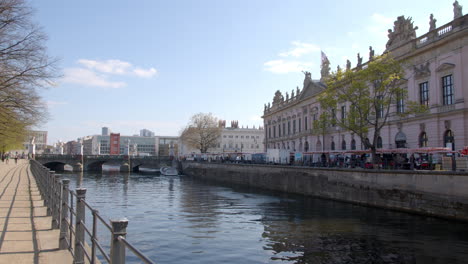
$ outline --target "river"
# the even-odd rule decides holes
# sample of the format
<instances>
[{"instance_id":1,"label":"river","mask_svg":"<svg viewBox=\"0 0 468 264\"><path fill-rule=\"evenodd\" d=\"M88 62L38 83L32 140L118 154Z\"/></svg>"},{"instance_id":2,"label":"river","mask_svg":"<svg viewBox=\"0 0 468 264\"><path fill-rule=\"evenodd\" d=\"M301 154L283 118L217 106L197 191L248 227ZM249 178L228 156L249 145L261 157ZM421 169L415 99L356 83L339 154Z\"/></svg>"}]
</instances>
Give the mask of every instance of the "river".
<instances>
[{"instance_id":1,"label":"river","mask_svg":"<svg viewBox=\"0 0 468 264\"><path fill-rule=\"evenodd\" d=\"M71 181L72 190L79 185L87 189L86 200L97 209L105 219L126 217L129 221L127 239L158 264L175 263L331 263L468 263L468 224L428 217L314 198L202 181L186 176L167 177L148 174L105 172L64 175ZM109 244L109 237L101 226L100 242L105 245ZM128 251L129 263L140 263ZM91 219L87 217L87 225L91 226Z\"/></svg>"}]
</instances>

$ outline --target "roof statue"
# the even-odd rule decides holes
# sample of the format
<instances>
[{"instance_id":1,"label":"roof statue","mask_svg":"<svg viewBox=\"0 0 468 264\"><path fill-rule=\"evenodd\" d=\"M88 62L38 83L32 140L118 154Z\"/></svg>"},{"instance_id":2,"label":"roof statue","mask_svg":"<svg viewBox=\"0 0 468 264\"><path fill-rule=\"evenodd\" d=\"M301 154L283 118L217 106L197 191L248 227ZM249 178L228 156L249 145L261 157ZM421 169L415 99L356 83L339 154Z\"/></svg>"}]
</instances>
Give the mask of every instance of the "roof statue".
<instances>
[{"instance_id":1,"label":"roof statue","mask_svg":"<svg viewBox=\"0 0 468 264\"><path fill-rule=\"evenodd\" d=\"M311 81L312 83L311 74L311 73L307 71L301 71L304 73L305 77L303 84L303 88L306 88Z\"/></svg>"},{"instance_id":2,"label":"roof statue","mask_svg":"<svg viewBox=\"0 0 468 264\"><path fill-rule=\"evenodd\" d=\"M30 143L32 146L35 142L35 136L32 136L30 139Z\"/></svg>"},{"instance_id":3,"label":"roof statue","mask_svg":"<svg viewBox=\"0 0 468 264\"><path fill-rule=\"evenodd\" d=\"M463 16L462 13L462 6L457 2L459 1L456 1L453 3L454 19L456 19Z\"/></svg>"},{"instance_id":4,"label":"roof statue","mask_svg":"<svg viewBox=\"0 0 468 264\"><path fill-rule=\"evenodd\" d=\"M373 60L375 52L372 47L373 46L369 46L369 61Z\"/></svg>"},{"instance_id":5,"label":"roof statue","mask_svg":"<svg viewBox=\"0 0 468 264\"><path fill-rule=\"evenodd\" d=\"M362 65L362 57L360 57L360 53L358 53L357 56L357 68L360 68Z\"/></svg>"},{"instance_id":6,"label":"roof statue","mask_svg":"<svg viewBox=\"0 0 468 264\"><path fill-rule=\"evenodd\" d=\"M430 18L429 25L430 25L429 30L430 31L434 30L436 27L436 21L438 21L434 18L433 14L430 14Z\"/></svg>"},{"instance_id":7,"label":"roof statue","mask_svg":"<svg viewBox=\"0 0 468 264\"><path fill-rule=\"evenodd\" d=\"M291 93L291 99L295 96L294 93L294 88Z\"/></svg>"},{"instance_id":8,"label":"roof statue","mask_svg":"<svg viewBox=\"0 0 468 264\"><path fill-rule=\"evenodd\" d=\"M388 40L386 46L387 50L395 47L408 41L416 38L416 31L418 27L414 27L413 22L411 17L406 18L400 15L394 23L394 27L392 32L392 29L388 29Z\"/></svg>"},{"instance_id":9,"label":"roof statue","mask_svg":"<svg viewBox=\"0 0 468 264\"><path fill-rule=\"evenodd\" d=\"M296 88L296 95L298 96L300 92L300 90L298 86Z\"/></svg>"},{"instance_id":10,"label":"roof statue","mask_svg":"<svg viewBox=\"0 0 468 264\"><path fill-rule=\"evenodd\" d=\"M286 94L286 101L289 101L289 95L287 91Z\"/></svg>"},{"instance_id":11,"label":"roof statue","mask_svg":"<svg viewBox=\"0 0 468 264\"><path fill-rule=\"evenodd\" d=\"M321 53L321 77L320 81L324 82L323 81L330 75L330 62L329 60L323 51Z\"/></svg>"},{"instance_id":12,"label":"roof statue","mask_svg":"<svg viewBox=\"0 0 468 264\"><path fill-rule=\"evenodd\" d=\"M346 65L346 71L351 70L351 63L349 59L348 58Z\"/></svg>"},{"instance_id":13,"label":"roof statue","mask_svg":"<svg viewBox=\"0 0 468 264\"><path fill-rule=\"evenodd\" d=\"M275 93L275 95L273 99L273 105L275 105L279 104L284 101L284 97L283 96L279 90L278 89Z\"/></svg>"}]
</instances>

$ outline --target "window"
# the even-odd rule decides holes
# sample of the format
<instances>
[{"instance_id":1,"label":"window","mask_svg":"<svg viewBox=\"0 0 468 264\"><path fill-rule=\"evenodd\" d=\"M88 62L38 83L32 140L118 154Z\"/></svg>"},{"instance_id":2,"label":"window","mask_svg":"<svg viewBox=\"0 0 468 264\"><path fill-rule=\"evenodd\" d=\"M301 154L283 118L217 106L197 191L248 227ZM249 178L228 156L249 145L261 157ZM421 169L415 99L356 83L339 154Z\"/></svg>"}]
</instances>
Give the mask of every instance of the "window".
<instances>
[{"instance_id":1,"label":"window","mask_svg":"<svg viewBox=\"0 0 468 264\"><path fill-rule=\"evenodd\" d=\"M342 150L346 150L346 142L344 139L342 142L342 147L341 145Z\"/></svg>"},{"instance_id":2,"label":"window","mask_svg":"<svg viewBox=\"0 0 468 264\"><path fill-rule=\"evenodd\" d=\"M223 135L223 138L226 138L226 135Z\"/></svg>"},{"instance_id":3,"label":"window","mask_svg":"<svg viewBox=\"0 0 468 264\"><path fill-rule=\"evenodd\" d=\"M241 136L241 139L245 138L243 137L245 136Z\"/></svg>"},{"instance_id":4,"label":"window","mask_svg":"<svg viewBox=\"0 0 468 264\"><path fill-rule=\"evenodd\" d=\"M428 106L429 104L429 91L428 82L424 82L419 84L420 103L422 105Z\"/></svg>"},{"instance_id":5,"label":"window","mask_svg":"<svg viewBox=\"0 0 468 264\"><path fill-rule=\"evenodd\" d=\"M293 134L297 133L296 132L296 120L293 120Z\"/></svg>"},{"instance_id":6,"label":"window","mask_svg":"<svg viewBox=\"0 0 468 264\"><path fill-rule=\"evenodd\" d=\"M352 138L351 145L351 150L356 150L356 141L353 139Z\"/></svg>"},{"instance_id":7,"label":"window","mask_svg":"<svg viewBox=\"0 0 468 264\"><path fill-rule=\"evenodd\" d=\"M344 104L341 108L341 119L343 122L346 118L346 107Z\"/></svg>"},{"instance_id":8,"label":"window","mask_svg":"<svg viewBox=\"0 0 468 264\"><path fill-rule=\"evenodd\" d=\"M286 123L283 123L283 127L282 132L283 130L283 136L286 135Z\"/></svg>"},{"instance_id":9,"label":"window","mask_svg":"<svg viewBox=\"0 0 468 264\"><path fill-rule=\"evenodd\" d=\"M450 149L455 150L454 140L454 136L452 131L451 130L447 130L444 134L444 146L450 148Z\"/></svg>"},{"instance_id":10,"label":"window","mask_svg":"<svg viewBox=\"0 0 468 264\"><path fill-rule=\"evenodd\" d=\"M331 143L331 150L335 150L335 143L333 140Z\"/></svg>"},{"instance_id":11,"label":"window","mask_svg":"<svg viewBox=\"0 0 468 264\"><path fill-rule=\"evenodd\" d=\"M276 138L276 126L273 126L273 137Z\"/></svg>"},{"instance_id":12,"label":"window","mask_svg":"<svg viewBox=\"0 0 468 264\"><path fill-rule=\"evenodd\" d=\"M379 136L377 139L377 146L375 147L379 148L382 148L383 146L382 138Z\"/></svg>"},{"instance_id":13,"label":"window","mask_svg":"<svg viewBox=\"0 0 468 264\"><path fill-rule=\"evenodd\" d=\"M301 132L301 120L302 122L301 118L297 119L299 120L298 122L299 128L298 126L298 131Z\"/></svg>"},{"instance_id":14,"label":"window","mask_svg":"<svg viewBox=\"0 0 468 264\"><path fill-rule=\"evenodd\" d=\"M288 128L287 132L288 130L288 135L292 134L291 133L291 124L289 120L288 123Z\"/></svg>"},{"instance_id":15,"label":"window","mask_svg":"<svg viewBox=\"0 0 468 264\"><path fill-rule=\"evenodd\" d=\"M268 128L268 134L269 132L268 137L271 138L271 127ZM248 136L247 135L247 137L248 137Z\"/></svg>"},{"instance_id":16,"label":"window","mask_svg":"<svg viewBox=\"0 0 468 264\"><path fill-rule=\"evenodd\" d=\"M379 118L383 118L384 112L384 107L382 102L383 100L383 96L377 96L376 109L376 117Z\"/></svg>"},{"instance_id":17,"label":"window","mask_svg":"<svg viewBox=\"0 0 468 264\"><path fill-rule=\"evenodd\" d=\"M452 75L450 75L442 77L443 98L443 105L450 105L454 103L454 97L453 84Z\"/></svg>"},{"instance_id":18,"label":"window","mask_svg":"<svg viewBox=\"0 0 468 264\"><path fill-rule=\"evenodd\" d=\"M308 118L306 117L304 117L304 128L307 132L308 128Z\"/></svg>"},{"instance_id":19,"label":"window","mask_svg":"<svg viewBox=\"0 0 468 264\"><path fill-rule=\"evenodd\" d=\"M402 95L397 95L397 113L403 113L405 112L404 105L404 100ZM382 111L383 113L383 108Z\"/></svg>"},{"instance_id":20,"label":"window","mask_svg":"<svg viewBox=\"0 0 468 264\"><path fill-rule=\"evenodd\" d=\"M428 140L426 132L422 132L419 137L419 147L427 147L427 144Z\"/></svg>"}]
</instances>

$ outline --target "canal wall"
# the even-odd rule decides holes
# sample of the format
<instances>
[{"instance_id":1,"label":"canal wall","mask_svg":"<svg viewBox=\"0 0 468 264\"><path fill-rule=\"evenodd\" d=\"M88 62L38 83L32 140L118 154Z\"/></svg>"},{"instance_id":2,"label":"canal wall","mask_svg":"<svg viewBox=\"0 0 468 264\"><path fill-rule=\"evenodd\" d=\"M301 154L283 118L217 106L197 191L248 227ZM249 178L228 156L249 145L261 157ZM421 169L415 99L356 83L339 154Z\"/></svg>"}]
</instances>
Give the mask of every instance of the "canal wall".
<instances>
[{"instance_id":1,"label":"canal wall","mask_svg":"<svg viewBox=\"0 0 468 264\"><path fill-rule=\"evenodd\" d=\"M437 171L402 171L347 169L317 168L264 165L230 164L183 162L181 168L184 174L193 177L268 189L361 204L371 206L400 210L415 213L468 221L468 173Z\"/></svg>"}]
</instances>

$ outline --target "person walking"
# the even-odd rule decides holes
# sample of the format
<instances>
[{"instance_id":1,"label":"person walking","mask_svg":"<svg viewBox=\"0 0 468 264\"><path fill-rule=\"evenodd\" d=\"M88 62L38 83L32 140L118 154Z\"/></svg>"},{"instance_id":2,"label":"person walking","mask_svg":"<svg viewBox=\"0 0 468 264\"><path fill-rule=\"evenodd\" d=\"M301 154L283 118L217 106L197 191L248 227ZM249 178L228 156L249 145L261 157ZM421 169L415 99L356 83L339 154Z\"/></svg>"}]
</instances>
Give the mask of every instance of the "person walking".
<instances>
[{"instance_id":1,"label":"person walking","mask_svg":"<svg viewBox=\"0 0 468 264\"><path fill-rule=\"evenodd\" d=\"M15 164L17 164L18 159L18 155L17 153L14 157L15 161Z\"/></svg>"}]
</instances>

